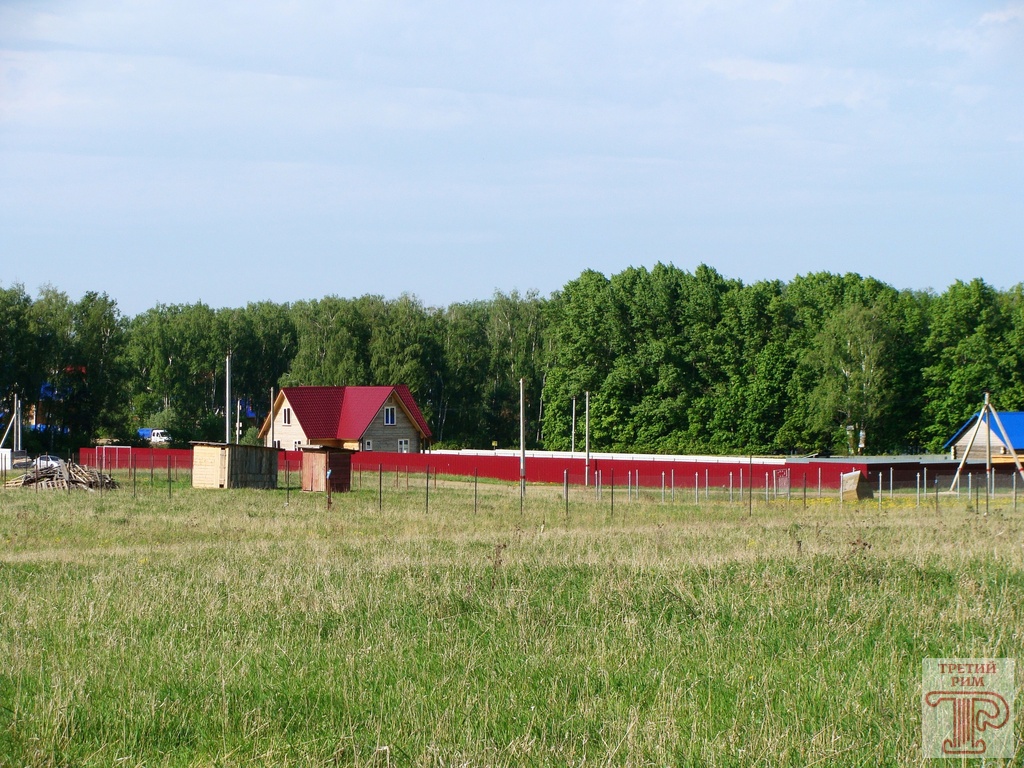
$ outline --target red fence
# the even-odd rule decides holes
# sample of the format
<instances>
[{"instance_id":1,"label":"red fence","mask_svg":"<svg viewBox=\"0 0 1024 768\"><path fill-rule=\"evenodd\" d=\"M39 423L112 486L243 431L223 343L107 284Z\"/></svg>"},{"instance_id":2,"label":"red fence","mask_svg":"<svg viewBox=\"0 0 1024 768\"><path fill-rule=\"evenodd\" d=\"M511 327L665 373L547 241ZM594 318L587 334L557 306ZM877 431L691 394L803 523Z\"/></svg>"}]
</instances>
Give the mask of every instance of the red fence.
<instances>
[{"instance_id":1,"label":"red fence","mask_svg":"<svg viewBox=\"0 0 1024 768\"><path fill-rule=\"evenodd\" d=\"M701 488L736 489L753 487L763 491L766 486L774 491L781 486L792 489L838 489L842 473L860 470L869 482L876 482L880 473L887 484L891 467L894 482L913 485L922 466L919 462L895 461L883 465L860 460L817 460L777 457L717 457L639 456L600 454L591 456L589 467L585 458L563 454L535 453L527 455L525 465L527 482L561 484L567 479L571 485L638 486L649 488ZM425 472L428 467L432 473L468 477L477 476L515 482L520 478L520 456L507 452L478 452L462 451L406 454L360 452L353 456L353 471L402 470Z\"/></svg>"},{"instance_id":2,"label":"red fence","mask_svg":"<svg viewBox=\"0 0 1024 768\"><path fill-rule=\"evenodd\" d=\"M899 488L930 487L940 475L948 485L957 467L954 461L923 461L904 457L876 458L811 459L787 457L702 457L601 454L592 455L588 464L584 456L533 451L525 457L526 481L533 483L584 485L684 489L753 489L757 492L798 492L805 488L810 492L838 489L841 475L858 469L873 488ZM445 451L415 454L359 452L352 455L352 472L400 471L437 474L467 477L477 476L517 483L520 476L520 456L512 452ZM107 469L157 469L165 468L192 469L192 450L118 446L80 449L80 464ZM301 471L302 452L282 451L279 455L279 470ZM1013 467L1000 467L997 472L1008 475Z\"/></svg>"},{"instance_id":3,"label":"red fence","mask_svg":"<svg viewBox=\"0 0 1024 768\"><path fill-rule=\"evenodd\" d=\"M94 448L83 448L79 450L79 464L108 470L137 469L165 469L169 466L174 469L192 469L192 449L173 449L125 446L101 446Z\"/></svg>"},{"instance_id":4,"label":"red fence","mask_svg":"<svg viewBox=\"0 0 1024 768\"><path fill-rule=\"evenodd\" d=\"M949 484L956 470L956 462L940 459L928 460L906 457L852 457L823 459L795 457L741 457L635 456L616 454L593 454L588 465L585 458L558 453L528 452L525 462L527 482L562 484L567 478L570 484L675 489L735 491L752 488L757 493L797 493L807 489L808 494L839 489L842 474L858 470L873 489L930 489L935 482ZM467 477L477 476L515 482L520 478L520 456L510 452L459 451L406 454L360 452L353 456L353 471L408 471L423 473L429 467L431 473ZM1009 483L1013 466L996 467L997 476Z\"/></svg>"},{"instance_id":5,"label":"red fence","mask_svg":"<svg viewBox=\"0 0 1024 768\"><path fill-rule=\"evenodd\" d=\"M193 453L191 449L172 449L126 446L103 446L94 448L83 448L79 450L79 464L109 470L126 470L134 468L138 470L168 468L168 461L173 469L192 469L192 461ZM280 471L290 470L296 472L301 470L302 457L299 451L280 451L278 460Z\"/></svg>"}]
</instances>

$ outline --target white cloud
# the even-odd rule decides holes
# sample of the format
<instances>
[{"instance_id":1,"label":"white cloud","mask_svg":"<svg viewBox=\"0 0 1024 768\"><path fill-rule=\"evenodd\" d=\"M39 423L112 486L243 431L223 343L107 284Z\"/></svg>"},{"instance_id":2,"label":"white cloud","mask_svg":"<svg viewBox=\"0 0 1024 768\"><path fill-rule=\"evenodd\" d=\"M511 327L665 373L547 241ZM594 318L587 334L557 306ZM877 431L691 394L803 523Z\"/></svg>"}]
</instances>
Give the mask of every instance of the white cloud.
<instances>
[{"instance_id":1,"label":"white cloud","mask_svg":"<svg viewBox=\"0 0 1024 768\"><path fill-rule=\"evenodd\" d=\"M731 80L741 80L757 82L774 82L782 84L788 84L794 81L799 75L799 69L793 66L769 61L740 58L714 60L706 65L707 69Z\"/></svg>"},{"instance_id":2,"label":"white cloud","mask_svg":"<svg viewBox=\"0 0 1024 768\"><path fill-rule=\"evenodd\" d=\"M991 24L1004 24L1016 22L1024 22L1024 4L1015 4L998 11L989 12L982 15L980 22L982 25Z\"/></svg>"}]
</instances>

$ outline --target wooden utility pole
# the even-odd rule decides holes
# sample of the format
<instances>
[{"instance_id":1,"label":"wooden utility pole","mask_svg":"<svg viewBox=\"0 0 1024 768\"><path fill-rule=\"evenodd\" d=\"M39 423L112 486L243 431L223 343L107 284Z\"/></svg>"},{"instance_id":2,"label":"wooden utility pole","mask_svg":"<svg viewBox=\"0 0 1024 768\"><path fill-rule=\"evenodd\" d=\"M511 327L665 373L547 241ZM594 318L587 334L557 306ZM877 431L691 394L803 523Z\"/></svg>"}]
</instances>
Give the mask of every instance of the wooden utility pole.
<instances>
[{"instance_id":1,"label":"wooden utility pole","mask_svg":"<svg viewBox=\"0 0 1024 768\"><path fill-rule=\"evenodd\" d=\"M956 488L961 472L968 459L983 422L986 424L986 482L990 483L992 475L991 440L992 429L991 427L993 420L998 427L1006 448L1012 456L1018 473L1024 480L1024 469L996 410L991 404L990 393L986 391L984 395L984 404L979 414L967 446L959 464L950 487L950 492Z\"/></svg>"}]
</instances>

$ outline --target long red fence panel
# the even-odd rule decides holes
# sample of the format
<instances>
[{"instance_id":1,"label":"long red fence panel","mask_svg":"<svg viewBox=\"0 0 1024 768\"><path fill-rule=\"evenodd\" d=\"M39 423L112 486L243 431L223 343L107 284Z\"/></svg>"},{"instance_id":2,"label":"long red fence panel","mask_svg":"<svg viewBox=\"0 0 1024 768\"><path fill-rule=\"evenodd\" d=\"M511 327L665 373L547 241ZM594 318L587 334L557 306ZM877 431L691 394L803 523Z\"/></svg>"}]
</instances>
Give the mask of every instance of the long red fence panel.
<instances>
[{"instance_id":1,"label":"long red fence panel","mask_svg":"<svg viewBox=\"0 0 1024 768\"><path fill-rule=\"evenodd\" d=\"M855 457L831 459L788 457L708 457L607 454L592 455L589 462L581 455L536 452L526 455L525 474L527 482L561 484L567 479L571 485L638 486L647 488L700 489L708 488L761 491L780 488L780 483L792 491L838 489L841 475L858 469L874 488L881 478L884 488L888 482L914 486L924 472L930 486L939 475L951 479L956 464L946 461L922 461L915 458L893 457L893 461ZM352 455L352 472L403 471L454 476L487 478L516 483L520 477L520 456L511 452L465 451L414 453L363 452ZM161 468L192 469L192 450L125 446L104 446L79 449L79 463L111 470ZM301 471L302 451L280 451L279 471Z\"/></svg>"}]
</instances>

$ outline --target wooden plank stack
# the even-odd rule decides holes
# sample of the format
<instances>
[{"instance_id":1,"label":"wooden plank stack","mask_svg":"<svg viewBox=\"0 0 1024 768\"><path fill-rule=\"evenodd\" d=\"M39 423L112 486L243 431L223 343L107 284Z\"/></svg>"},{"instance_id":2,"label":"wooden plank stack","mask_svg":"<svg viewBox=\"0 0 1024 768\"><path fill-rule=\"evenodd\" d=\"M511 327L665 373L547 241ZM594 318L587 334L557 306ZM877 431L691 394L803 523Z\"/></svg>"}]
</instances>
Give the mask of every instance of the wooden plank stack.
<instances>
[{"instance_id":1,"label":"wooden plank stack","mask_svg":"<svg viewBox=\"0 0 1024 768\"><path fill-rule=\"evenodd\" d=\"M91 490L118 488L117 484L111 477L96 470L73 463L63 463L60 467L33 468L23 475L8 480L5 484L4 488L14 488L37 487L41 490L53 489L67 491L70 487Z\"/></svg>"}]
</instances>

